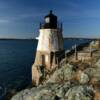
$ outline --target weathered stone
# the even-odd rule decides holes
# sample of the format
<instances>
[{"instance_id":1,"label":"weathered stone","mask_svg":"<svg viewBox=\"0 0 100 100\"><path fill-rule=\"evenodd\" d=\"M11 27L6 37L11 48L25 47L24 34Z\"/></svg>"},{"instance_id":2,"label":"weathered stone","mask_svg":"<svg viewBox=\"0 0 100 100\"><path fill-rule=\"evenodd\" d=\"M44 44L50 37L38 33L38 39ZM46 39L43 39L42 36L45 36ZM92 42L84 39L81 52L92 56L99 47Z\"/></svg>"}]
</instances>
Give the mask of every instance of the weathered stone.
<instances>
[{"instance_id":1,"label":"weathered stone","mask_svg":"<svg viewBox=\"0 0 100 100\"><path fill-rule=\"evenodd\" d=\"M59 82L63 82L71 79L71 77L72 79L75 74L74 66L69 64L65 64L67 65L61 66L63 67L59 69L54 72L54 73L47 82L55 83Z\"/></svg>"},{"instance_id":2,"label":"weathered stone","mask_svg":"<svg viewBox=\"0 0 100 100\"><path fill-rule=\"evenodd\" d=\"M66 64L58 69L51 75L50 76L48 80L46 80L46 84L40 85L31 89L27 89L21 92L20 92L14 96L11 100L93 100L91 99L97 100L98 97L99 99L100 92L99 94L100 89L97 87L100 87L100 60L98 60L95 64L96 67L92 67L88 66L82 70L81 70L78 65L77 70L75 66L70 64ZM75 77L77 77L77 81L76 82ZM46 77L43 75L42 73L42 77ZM42 69L41 72L43 71ZM81 82L81 86L80 84Z\"/></svg>"},{"instance_id":3,"label":"weathered stone","mask_svg":"<svg viewBox=\"0 0 100 100\"><path fill-rule=\"evenodd\" d=\"M99 40L93 41L91 42L90 45L92 48L96 48L96 49L100 48L100 39L97 39Z\"/></svg>"},{"instance_id":4,"label":"weathered stone","mask_svg":"<svg viewBox=\"0 0 100 100\"><path fill-rule=\"evenodd\" d=\"M100 90L99 92L95 92L94 99L95 100L99 100L100 96Z\"/></svg>"},{"instance_id":5,"label":"weathered stone","mask_svg":"<svg viewBox=\"0 0 100 100\"><path fill-rule=\"evenodd\" d=\"M99 85L100 87L100 61L99 58L97 62L96 62L94 66L96 66L92 68L88 68L83 71L90 77L90 83L94 85Z\"/></svg>"},{"instance_id":6,"label":"weathered stone","mask_svg":"<svg viewBox=\"0 0 100 100\"><path fill-rule=\"evenodd\" d=\"M38 86L39 84L43 82L43 81L46 77L45 74L46 74L44 66L41 66L37 65L39 66L33 65L32 68L32 74L33 72L32 77L32 81L33 85L34 85Z\"/></svg>"},{"instance_id":7,"label":"weathered stone","mask_svg":"<svg viewBox=\"0 0 100 100\"><path fill-rule=\"evenodd\" d=\"M72 83L68 82L64 84L59 85L61 84L50 84L50 83L44 86L36 87L38 88L33 88L29 90L30 89L27 89L21 92L14 96L11 100L56 100L56 98L62 98L62 100L63 100L65 94L71 86L71 84Z\"/></svg>"},{"instance_id":8,"label":"weathered stone","mask_svg":"<svg viewBox=\"0 0 100 100\"><path fill-rule=\"evenodd\" d=\"M100 58L96 63L95 65L100 68Z\"/></svg>"},{"instance_id":9,"label":"weathered stone","mask_svg":"<svg viewBox=\"0 0 100 100\"><path fill-rule=\"evenodd\" d=\"M96 69L94 68L88 68L83 71L90 77L93 77L96 72Z\"/></svg>"},{"instance_id":10,"label":"weathered stone","mask_svg":"<svg viewBox=\"0 0 100 100\"><path fill-rule=\"evenodd\" d=\"M82 84L88 83L90 79L89 79L88 75L81 71L79 71L80 75L79 83L80 82Z\"/></svg>"},{"instance_id":11,"label":"weathered stone","mask_svg":"<svg viewBox=\"0 0 100 100\"><path fill-rule=\"evenodd\" d=\"M92 98L92 94L91 96L92 90L92 88L87 86L77 86L70 88L66 94L65 95L66 100L91 100Z\"/></svg>"}]
</instances>

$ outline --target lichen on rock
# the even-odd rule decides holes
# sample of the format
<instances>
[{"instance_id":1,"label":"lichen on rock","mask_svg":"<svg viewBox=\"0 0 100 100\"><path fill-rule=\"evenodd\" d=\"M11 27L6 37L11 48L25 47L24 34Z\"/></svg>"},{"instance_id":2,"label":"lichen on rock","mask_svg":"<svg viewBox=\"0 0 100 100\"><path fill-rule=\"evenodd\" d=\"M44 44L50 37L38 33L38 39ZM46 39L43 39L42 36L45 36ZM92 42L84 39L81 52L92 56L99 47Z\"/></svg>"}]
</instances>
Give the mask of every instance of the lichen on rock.
<instances>
[{"instance_id":1,"label":"lichen on rock","mask_svg":"<svg viewBox=\"0 0 100 100\"><path fill-rule=\"evenodd\" d=\"M87 63L87 64L80 63L80 61L76 66L75 64L71 64L69 63L62 66L61 66L57 69L51 74L50 74L48 78L45 77L44 73L45 75L44 70L42 74L42 75L46 80L45 79L45 84L39 85L38 87L34 87L30 89L26 89L20 92L14 96L13 97L11 100L98 100L98 99L100 96L100 88L97 87L100 87L100 57L93 65L93 67ZM83 66L81 66L82 64ZM82 67L84 66L84 68ZM83 68L80 68L81 67Z\"/></svg>"},{"instance_id":2,"label":"lichen on rock","mask_svg":"<svg viewBox=\"0 0 100 100\"><path fill-rule=\"evenodd\" d=\"M80 75L79 81L81 84L85 84L89 82L89 76L85 73L81 71L79 71Z\"/></svg>"},{"instance_id":3,"label":"lichen on rock","mask_svg":"<svg viewBox=\"0 0 100 100\"><path fill-rule=\"evenodd\" d=\"M91 96L93 88L92 90L92 87L86 86L76 86L71 88L70 88L66 94L65 93L66 100L91 100L92 96Z\"/></svg>"},{"instance_id":4,"label":"lichen on rock","mask_svg":"<svg viewBox=\"0 0 100 100\"><path fill-rule=\"evenodd\" d=\"M72 79L76 72L75 73L74 66L69 64L66 64L59 69L55 71L53 75L51 75L51 76L47 82L55 83L60 82L68 81L68 80Z\"/></svg>"}]
</instances>

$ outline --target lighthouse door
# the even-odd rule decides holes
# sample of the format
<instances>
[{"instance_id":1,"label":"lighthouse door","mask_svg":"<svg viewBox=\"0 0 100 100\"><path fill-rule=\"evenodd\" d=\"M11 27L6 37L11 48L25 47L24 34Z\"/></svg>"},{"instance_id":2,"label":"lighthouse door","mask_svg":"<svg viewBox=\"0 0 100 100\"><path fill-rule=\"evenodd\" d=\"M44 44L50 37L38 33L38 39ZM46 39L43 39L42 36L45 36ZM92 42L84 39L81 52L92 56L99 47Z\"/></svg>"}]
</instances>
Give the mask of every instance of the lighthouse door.
<instances>
[{"instance_id":1,"label":"lighthouse door","mask_svg":"<svg viewBox=\"0 0 100 100\"><path fill-rule=\"evenodd\" d=\"M42 65L45 65L45 55L41 55L42 61Z\"/></svg>"}]
</instances>

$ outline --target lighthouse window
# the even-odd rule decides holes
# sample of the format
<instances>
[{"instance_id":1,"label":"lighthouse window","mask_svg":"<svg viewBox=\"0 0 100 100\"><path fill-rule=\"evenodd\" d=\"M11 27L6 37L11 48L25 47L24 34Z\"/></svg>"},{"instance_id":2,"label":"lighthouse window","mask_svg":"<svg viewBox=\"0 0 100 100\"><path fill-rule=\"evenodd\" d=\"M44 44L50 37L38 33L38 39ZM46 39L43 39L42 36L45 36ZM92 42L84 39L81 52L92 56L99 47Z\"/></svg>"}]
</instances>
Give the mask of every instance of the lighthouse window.
<instances>
[{"instance_id":1,"label":"lighthouse window","mask_svg":"<svg viewBox=\"0 0 100 100\"><path fill-rule=\"evenodd\" d=\"M42 63L44 66L45 64L45 55L41 55Z\"/></svg>"},{"instance_id":2,"label":"lighthouse window","mask_svg":"<svg viewBox=\"0 0 100 100\"><path fill-rule=\"evenodd\" d=\"M49 23L51 21L49 20L51 19L47 18L45 19L46 23Z\"/></svg>"}]
</instances>

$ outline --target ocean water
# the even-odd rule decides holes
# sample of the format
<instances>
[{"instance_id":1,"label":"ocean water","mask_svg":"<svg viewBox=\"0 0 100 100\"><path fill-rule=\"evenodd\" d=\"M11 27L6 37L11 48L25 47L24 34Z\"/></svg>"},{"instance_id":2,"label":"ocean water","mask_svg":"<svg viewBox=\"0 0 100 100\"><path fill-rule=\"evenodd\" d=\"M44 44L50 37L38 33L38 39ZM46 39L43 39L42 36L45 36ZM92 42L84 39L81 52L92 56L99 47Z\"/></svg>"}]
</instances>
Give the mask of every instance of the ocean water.
<instances>
[{"instance_id":1,"label":"ocean water","mask_svg":"<svg viewBox=\"0 0 100 100\"><path fill-rule=\"evenodd\" d=\"M10 89L15 89L19 90L24 88L28 85L31 84L31 67L33 62L34 64L35 55L37 44L37 40L0 40L0 85L5 87L7 92ZM86 42L89 42L89 40L80 40L82 39L78 40L79 39L69 40L65 39L64 42L64 48L66 49L70 49L74 44L78 44Z\"/></svg>"}]
</instances>

